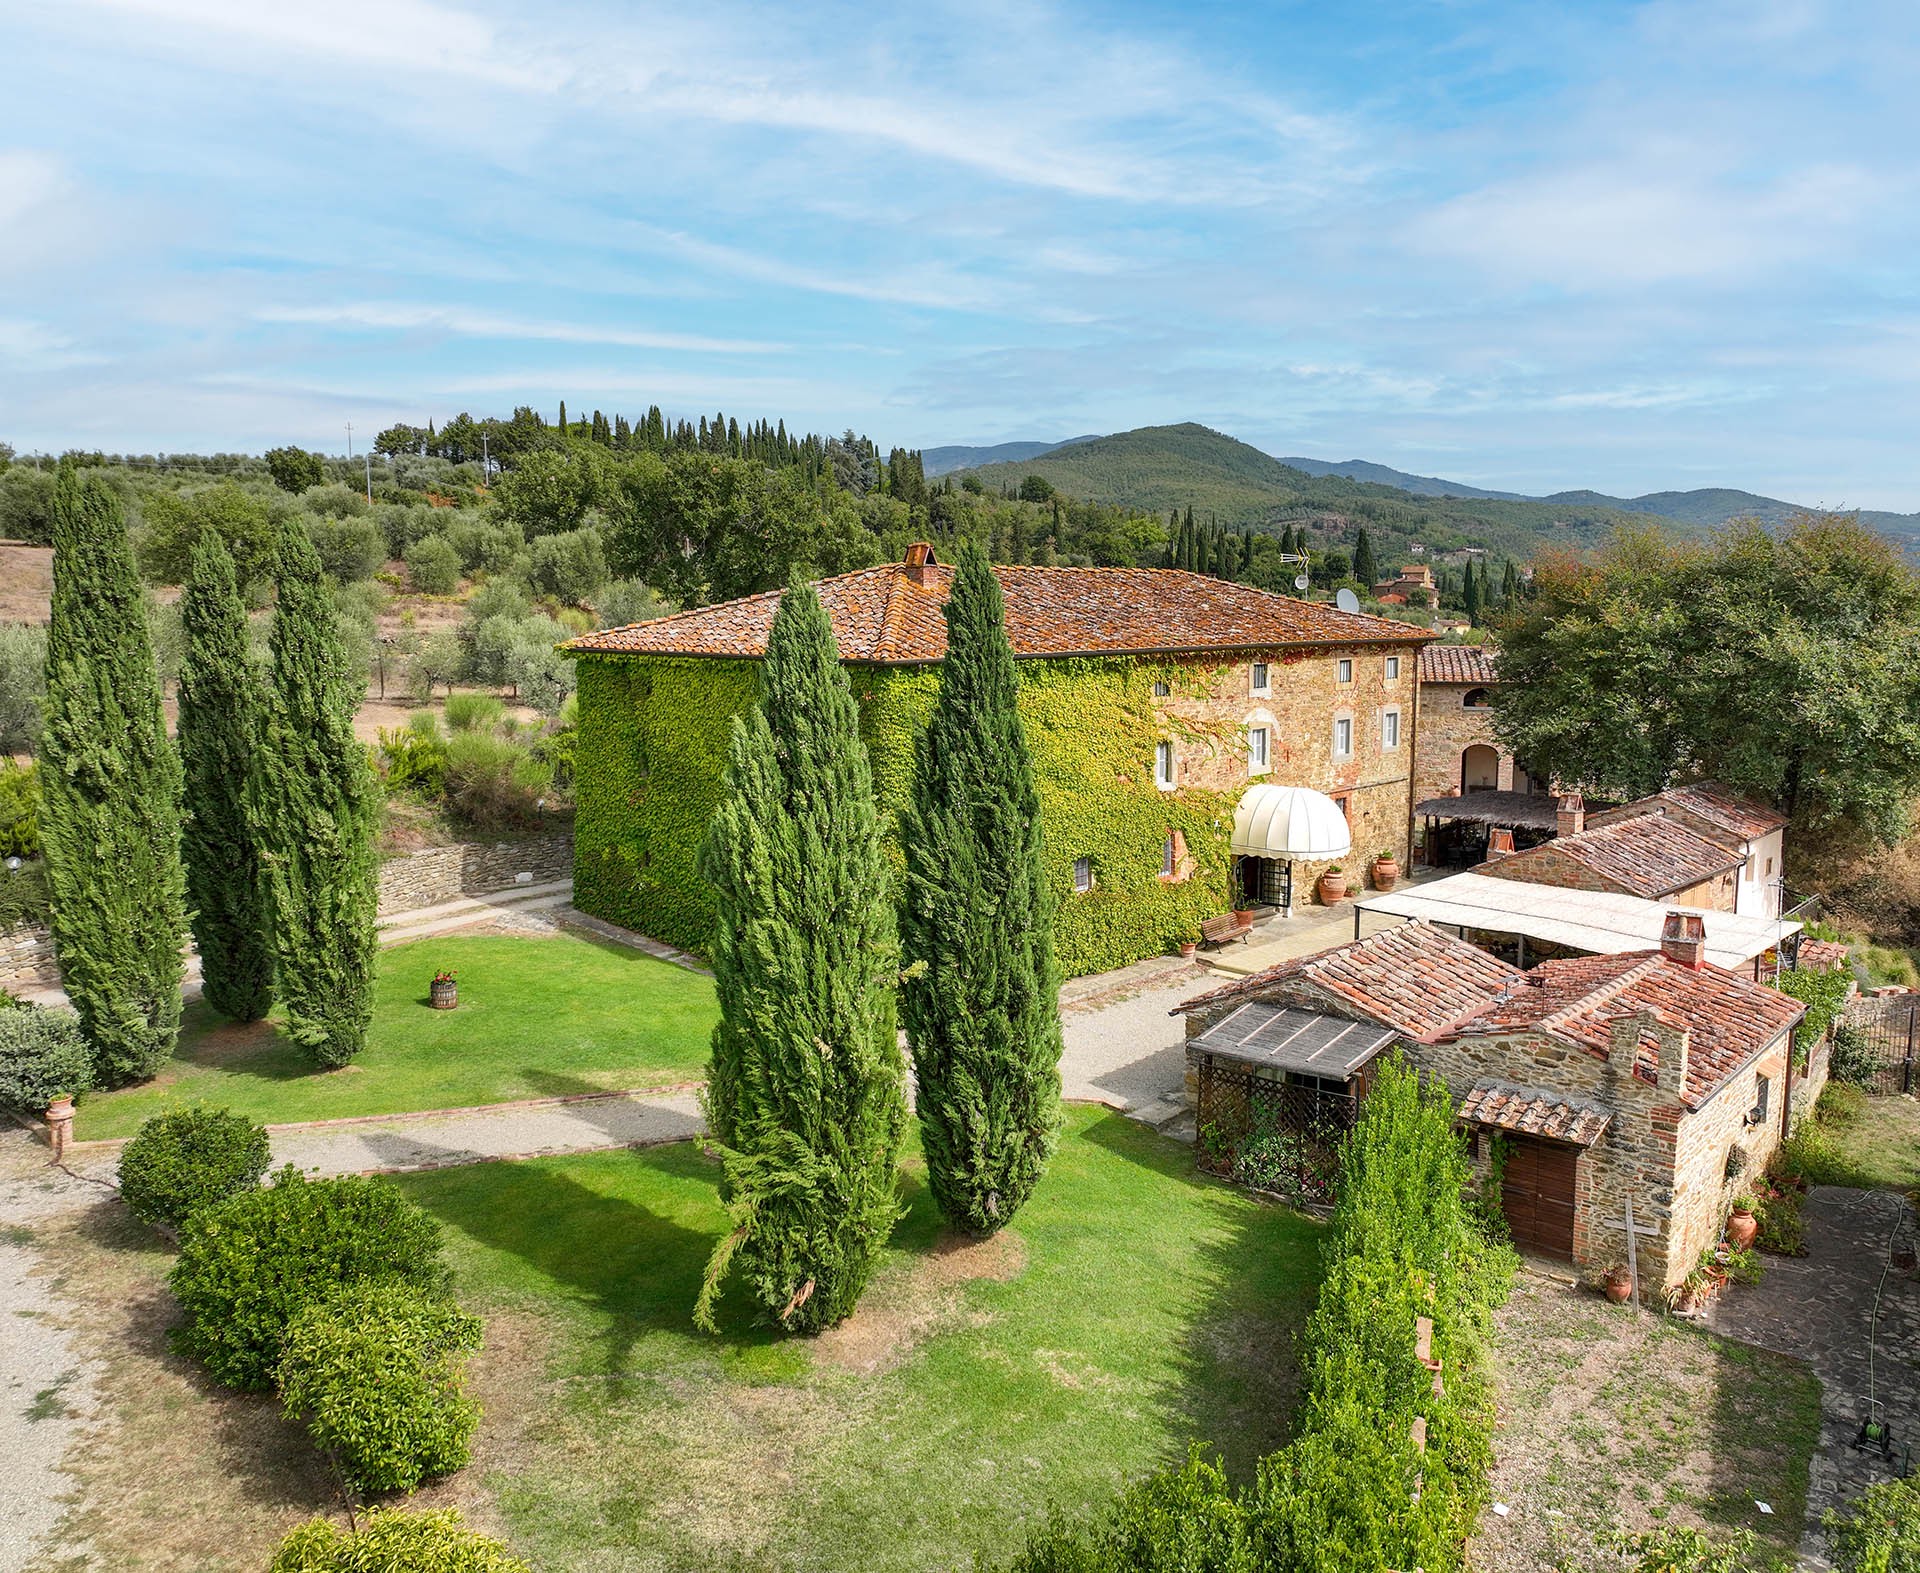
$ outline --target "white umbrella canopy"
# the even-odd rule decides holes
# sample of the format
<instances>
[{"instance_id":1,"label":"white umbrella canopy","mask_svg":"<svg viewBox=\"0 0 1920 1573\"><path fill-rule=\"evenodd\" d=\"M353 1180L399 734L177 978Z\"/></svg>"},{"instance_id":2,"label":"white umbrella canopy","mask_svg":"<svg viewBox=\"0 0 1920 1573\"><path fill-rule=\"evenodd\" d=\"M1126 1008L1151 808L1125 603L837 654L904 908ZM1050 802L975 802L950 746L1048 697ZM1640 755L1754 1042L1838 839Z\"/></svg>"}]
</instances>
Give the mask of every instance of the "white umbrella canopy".
<instances>
[{"instance_id":1,"label":"white umbrella canopy","mask_svg":"<svg viewBox=\"0 0 1920 1573\"><path fill-rule=\"evenodd\" d=\"M1342 857L1352 852L1351 830L1342 809L1328 795L1303 787L1257 784L1247 789L1236 810L1230 849L1236 855L1286 860L1311 861Z\"/></svg>"}]
</instances>

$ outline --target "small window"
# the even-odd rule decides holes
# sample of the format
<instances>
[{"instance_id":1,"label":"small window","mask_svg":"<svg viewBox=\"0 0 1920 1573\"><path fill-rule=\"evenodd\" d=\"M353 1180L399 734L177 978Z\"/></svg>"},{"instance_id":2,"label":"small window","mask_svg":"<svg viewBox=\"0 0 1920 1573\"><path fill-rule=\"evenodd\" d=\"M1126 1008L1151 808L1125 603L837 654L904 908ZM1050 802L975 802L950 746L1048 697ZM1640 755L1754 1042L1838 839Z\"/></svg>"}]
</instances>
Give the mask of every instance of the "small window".
<instances>
[{"instance_id":1,"label":"small window","mask_svg":"<svg viewBox=\"0 0 1920 1573\"><path fill-rule=\"evenodd\" d=\"M1152 692L1155 697L1165 698L1169 696L1170 692L1169 684L1164 680L1156 680L1152 686Z\"/></svg>"},{"instance_id":2,"label":"small window","mask_svg":"<svg viewBox=\"0 0 1920 1573\"><path fill-rule=\"evenodd\" d=\"M1774 859L1770 857L1766 859L1764 867L1766 877L1771 878L1774 872Z\"/></svg>"},{"instance_id":3,"label":"small window","mask_svg":"<svg viewBox=\"0 0 1920 1573\"><path fill-rule=\"evenodd\" d=\"M1353 661L1349 657L1337 660L1336 667L1337 682L1341 684L1350 684L1353 680Z\"/></svg>"},{"instance_id":4,"label":"small window","mask_svg":"<svg viewBox=\"0 0 1920 1573\"><path fill-rule=\"evenodd\" d=\"M1334 757L1339 758L1351 757L1353 750L1353 720L1348 717L1338 717L1334 723Z\"/></svg>"},{"instance_id":5,"label":"small window","mask_svg":"<svg viewBox=\"0 0 1920 1573\"><path fill-rule=\"evenodd\" d=\"M1769 1115L1771 1078L1763 1076L1756 1076L1755 1103L1747 1118L1748 1125L1758 1125L1764 1123Z\"/></svg>"},{"instance_id":6,"label":"small window","mask_svg":"<svg viewBox=\"0 0 1920 1573\"><path fill-rule=\"evenodd\" d=\"M1164 840L1161 874L1162 878L1171 880L1176 874L1177 854L1174 834L1169 832Z\"/></svg>"},{"instance_id":7,"label":"small window","mask_svg":"<svg viewBox=\"0 0 1920 1573\"><path fill-rule=\"evenodd\" d=\"M1384 676L1387 681L1397 681L1400 675L1400 656L1387 656L1384 662Z\"/></svg>"},{"instance_id":8,"label":"small window","mask_svg":"<svg viewBox=\"0 0 1920 1573\"><path fill-rule=\"evenodd\" d=\"M1083 857L1075 860L1073 866L1073 887L1076 893L1088 893L1093 887L1093 875L1090 858Z\"/></svg>"},{"instance_id":9,"label":"small window","mask_svg":"<svg viewBox=\"0 0 1920 1573\"><path fill-rule=\"evenodd\" d=\"M1254 693L1261 695L1270 691L1270 671L1269 664L1264 662L1254 662L1251 667L1251 688Z\"/></svg>"},{"instance_id":10,"label":"small window","mask_svg":"<svg viewBox=\"0 0 1920 1573\"><path fill-rule=\"evenodd\" d=\"M1344 818L1351 824L1351 811L1352 793L1340 793L1332 795L1332 800L1339 808Z\"/></svg>"},{"instance_id":11,"label":"small window","mask_svg":"<svg viewBox=\"0 0 1920 1573\"><path fill-rule=\"evenodd\" d=\"M1155 784L1163 790L1173 788L1175 772L1174 751L1172 742L1164 740L1156 744L1154 770Z\"/></svg>"},{"instance_id":12,"label":"small window","mask_svg":"<svg viewBox=\"0 0 1920 1573\"><path fill-rule=\"evenodd\" d=\"M1250 728L1248 732L1249 771L1264 771L1270 767L1270 730L1263 726Z\"/></svg>"},{"instance_id":13,"label":"small window","mask_svg":"<svg viewBox=\"0 0 1920 1573\"><path fill-rule=\"evenodd\" d=\"M1462 707L1468 709L1485 709L1490 707L1490 699L1489 692L1485 687L1470 689L1462 698Z\"/></svg>"},{"instance_id":14,"label":"small window","mask_svg":"<svg viewBox=\"0 0 1920 1573\"><path fill-rule=\"evenodd\" d=\"M1398 709L1388 709L1382 715L1382 747L1384 751L1391 751L1400 747L1400 731L1401 715Z\"/></svg>"}]
</instances>

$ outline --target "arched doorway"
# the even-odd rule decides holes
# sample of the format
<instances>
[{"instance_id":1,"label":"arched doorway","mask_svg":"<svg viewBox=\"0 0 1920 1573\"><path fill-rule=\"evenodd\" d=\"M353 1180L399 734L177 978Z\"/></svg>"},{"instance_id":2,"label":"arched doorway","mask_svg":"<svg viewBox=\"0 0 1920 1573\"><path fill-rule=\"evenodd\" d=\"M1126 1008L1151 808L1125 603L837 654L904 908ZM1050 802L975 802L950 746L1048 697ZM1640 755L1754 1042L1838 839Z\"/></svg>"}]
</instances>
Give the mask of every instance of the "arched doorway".
<instances>
[{"instance_id":1,"label":"arched doorway","mask_svg":"<svg viewBox=\"0 0 1920 1573\"><path fill-rule=\"evenodd\" d=\"M1494 747L1484 744L1475 744L1468 747L1461 756L1461 794L1485 790L1497 790L1499 778L1499 753Z\"/></svg>"}]
</instances>

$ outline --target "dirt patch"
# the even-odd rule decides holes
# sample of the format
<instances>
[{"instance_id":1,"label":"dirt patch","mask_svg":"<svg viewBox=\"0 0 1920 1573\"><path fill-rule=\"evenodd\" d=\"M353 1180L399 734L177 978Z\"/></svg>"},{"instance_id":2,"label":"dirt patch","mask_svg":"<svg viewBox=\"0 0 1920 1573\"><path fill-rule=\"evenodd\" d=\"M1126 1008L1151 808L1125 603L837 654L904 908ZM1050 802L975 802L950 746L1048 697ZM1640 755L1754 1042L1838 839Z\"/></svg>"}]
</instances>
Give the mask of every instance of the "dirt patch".
<instances>
[{"instance_id":1,"label":"dirt patch","mask_svg":"<svg viewBox=\"0 0 1920 1573\"><path fill-rule=\"evenodd\" d=\"M52 580L52 548L0 542L0 622L45 624L49 621Z\"/></svg>"},{"instance_id":2,"label":"dirt patch","mask_svg":"<svg viewBox=\"0 0 1920 1573\"><path fill-rule=\"evenodd\" d=\"M867 1376L893 1369L929 1336L961 1316L962 1289L969 1283L980 1281L1008 1282L1020 1275L1026 1264L1025 1242L1010 1231L1005 1230L984 1241L948 1235L931 1251L896 1266L875 1281L850 1319L816 1336L811 1345L818 1361Z\"/></svg>"}]
</instances>

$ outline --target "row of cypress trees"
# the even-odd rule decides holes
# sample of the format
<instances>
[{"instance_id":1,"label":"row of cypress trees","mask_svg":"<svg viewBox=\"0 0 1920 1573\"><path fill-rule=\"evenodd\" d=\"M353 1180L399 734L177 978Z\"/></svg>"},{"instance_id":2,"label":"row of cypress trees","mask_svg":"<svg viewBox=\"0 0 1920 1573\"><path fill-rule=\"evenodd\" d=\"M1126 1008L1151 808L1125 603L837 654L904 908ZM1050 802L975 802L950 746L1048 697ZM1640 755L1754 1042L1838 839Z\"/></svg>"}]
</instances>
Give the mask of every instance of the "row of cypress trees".
<instances>
[{"instance_id":1,"label":"row of cypress trees","mask_svg":"<svg viewBox=\"0 0 1920 1573\"><path fill-rule=\"evenodd\" d=\"M979 546L967 545L945 611L949 639L935 711L920 740L911 803L901 826L907 865L898 915L859 717L824 606L799 578L784 593L769 635L759 705L734 727L725 796L711 824L703 866L719 897L712 956L722 1016L714 1034L707 1100L732 1226L711 1260L695 1318L710 1329L715 1294L736 1271L763 1312L791 1331L818 1331L851 1313L899 1214L894 1182L908 1114L895 1008L903 1006L931 1192L951 1225L977 1237L997 1232L1032 1194L1055 1144L1060 1114L1058 987L1031 760L1015 706L1016 683L999 584Z\"/></svg>"},{"instance_id":2,"label":"row of cypress trees","mask_svg":"<svg viewBox=\"0 0 1920 1573\"><path fill-rule=\"evenodd\" d=\"M66 990L95 1054L97 1083L112 1086L152 1077L171 1054L181 1015L182 943L190 920L209 1004L235 1021L263 1018L278 986L291 1034L324 1065L341 1065L363 1045L369 1013L374 928L376 811L367 756L351 733L357 690L317 556L303 535L290 534L280 547L270 669L264 680L248 655L246 616L229 551L214 531L196 541L181 606L185 644L179 688L178 748L168 741L142 594L117 494L101 479L65 466L56 482L53 513L54 583L48 641L41 822L52 901L51 931Z\"/></svg>"}]
</instances>

